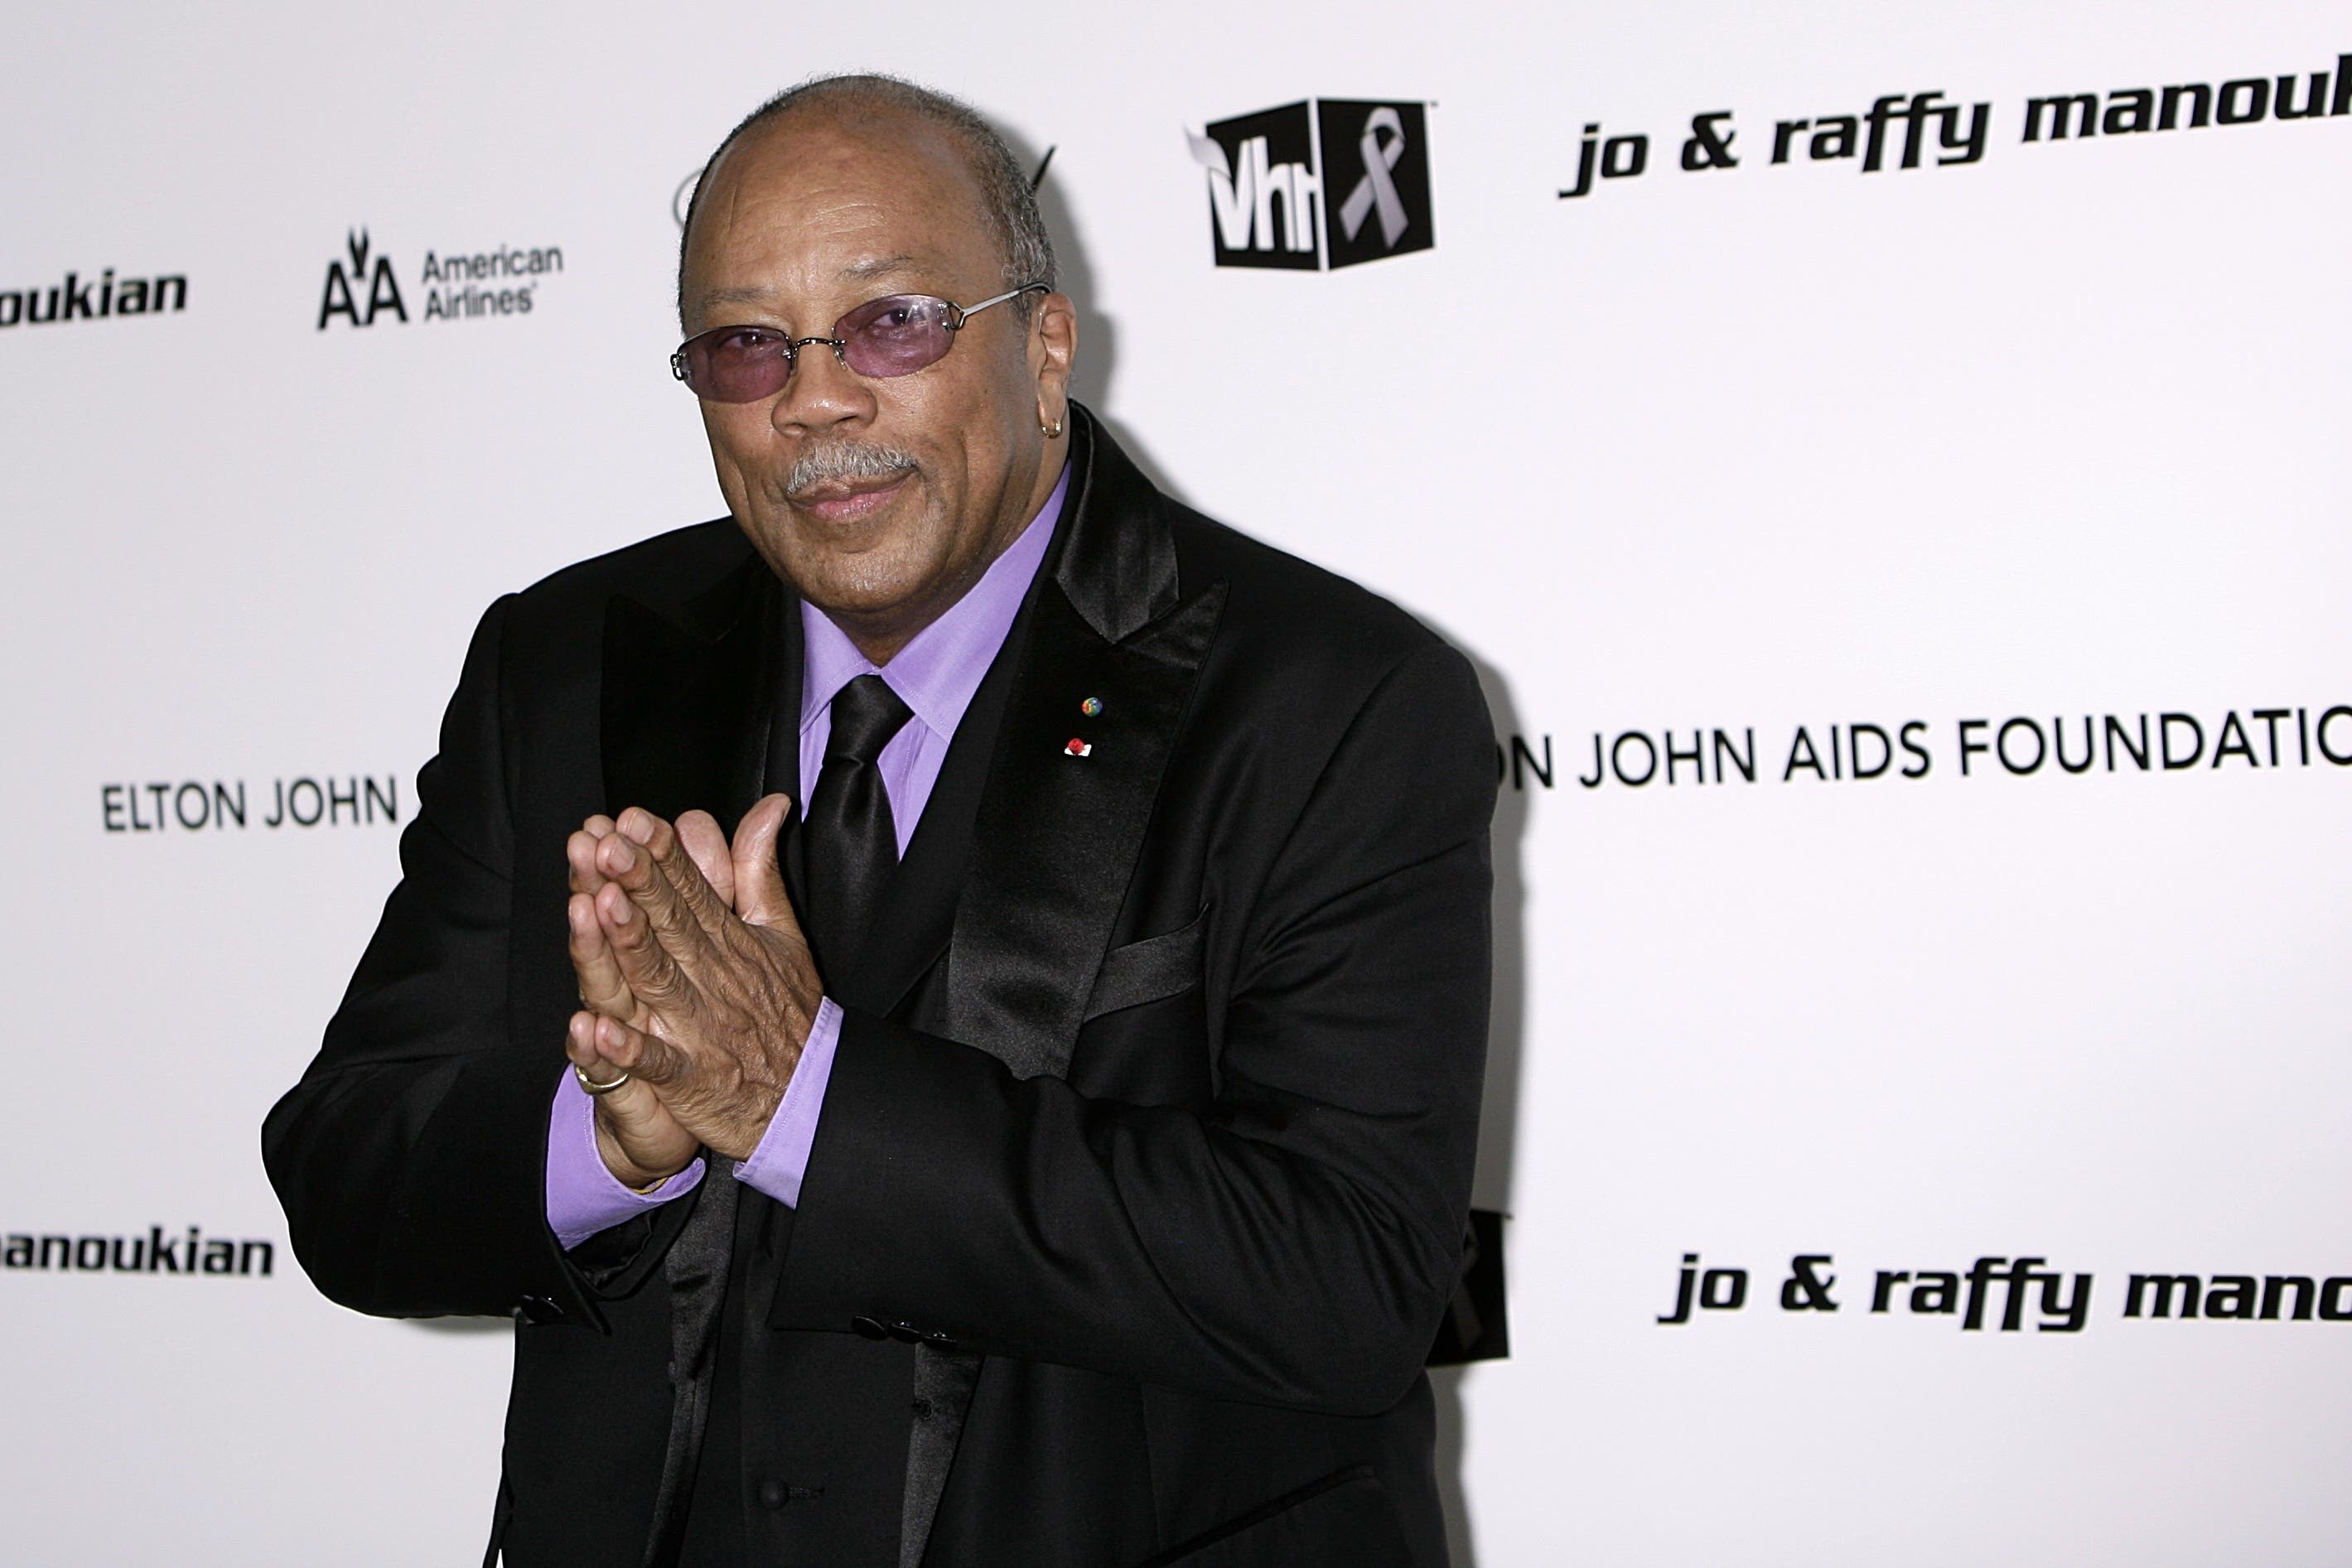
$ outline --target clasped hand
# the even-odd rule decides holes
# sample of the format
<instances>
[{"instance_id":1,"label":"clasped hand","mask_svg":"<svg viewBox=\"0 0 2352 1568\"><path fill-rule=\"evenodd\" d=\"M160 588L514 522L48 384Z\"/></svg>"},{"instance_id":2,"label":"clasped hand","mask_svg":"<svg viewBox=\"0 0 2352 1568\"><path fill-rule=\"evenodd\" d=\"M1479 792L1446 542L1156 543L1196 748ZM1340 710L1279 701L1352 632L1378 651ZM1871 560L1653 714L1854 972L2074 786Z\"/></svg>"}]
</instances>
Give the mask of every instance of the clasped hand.
<instances>
[{"instance_id":1,"label":"clasped hand","mask_svg":"<svg viewBox=\"0 0 2352 1568\"><path fill-rule=\"evenodd\" d=\"M731 844L709 813L688 810L674 825L638 808L591 819L568 840L570 948L583 1008L571 1019L566 1053L590 1080L605 1083L627 1072L630 1082L597 1099L596 1133L600 1153L617 1180L640 1189L678 1172L705 1147L740 1161L756 1148L792 1077L821 999L823 988L780 875L776 849L790 801L775 794L760 800L740 823Z\"/></svg>"}]
</instances>

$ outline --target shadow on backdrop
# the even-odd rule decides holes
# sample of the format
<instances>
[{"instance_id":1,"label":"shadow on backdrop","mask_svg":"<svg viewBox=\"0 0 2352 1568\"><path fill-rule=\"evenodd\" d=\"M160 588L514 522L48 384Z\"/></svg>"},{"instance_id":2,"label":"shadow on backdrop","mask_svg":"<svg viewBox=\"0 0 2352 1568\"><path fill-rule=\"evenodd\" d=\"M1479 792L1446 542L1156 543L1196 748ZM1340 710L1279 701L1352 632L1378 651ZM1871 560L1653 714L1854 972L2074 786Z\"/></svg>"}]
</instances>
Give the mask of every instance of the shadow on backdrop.
<instances>
[{"instance_id":1,"label":"shadow on backdrop","mask_svg":"<svg viewBox=\"0 0 2352 1568\"><path fill-rule=\"evenodd\" d=\"M1063 193L1051 176L1052 148L1041 152L1008 136L1015 152L1026 167L1042 172L1045 177L1034 188L1039 209L1054 242L1061 290L1072 299L1078 321L1078 346L1070 394L1094 413L1112 437L1155 486L1181 501L1187 498L1112 409L1116 388L1118 336L1116 323L1097 309L1094 271Z\"/></svg>"},{"instance_id":2,"label":"shadow on backdrop","mask_svg":"<svg viewBox=\"0 0 2352 1568\"><path fill-rule=\"evenodd\" d=\"M1472 1200L1475 1208L1512 1215L1525 1031L1527 969L1523 852L1531 794L1505 781L1497 750L1498 792L1492 829L1494 883L1492 935L1494 975L1487 1056L1481 1110L1479 1155ZM1433 1368L1430 1374L1436 1403L1438 1478L1445 1506L1449 1551L1454 1568L1475 1568L1475 1544L1461 1487L1465 1437L1461 1389L1474 1364ZM1435 627L1473 663L1497 737L1523 733L1516 704L1502 673L1447 626ZM1498 1251L1508 1248L1508 1227L1498 1222L1492 1238ZM1505 1279L1499 1256L1493 1262L1495 1285L1499 1292Z\"/></svg>"}]
</instances>

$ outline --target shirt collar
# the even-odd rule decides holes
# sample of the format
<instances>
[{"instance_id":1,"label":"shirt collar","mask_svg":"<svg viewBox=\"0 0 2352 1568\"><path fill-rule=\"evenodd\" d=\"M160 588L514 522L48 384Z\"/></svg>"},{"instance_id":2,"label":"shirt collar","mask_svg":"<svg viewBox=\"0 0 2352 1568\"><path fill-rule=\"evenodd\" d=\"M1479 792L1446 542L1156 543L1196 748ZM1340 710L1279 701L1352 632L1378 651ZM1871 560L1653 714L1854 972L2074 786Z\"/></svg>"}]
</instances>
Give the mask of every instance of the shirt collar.
<instances>
[{"instance_id":1,"label":"shirt collar","mask_svg":"<svg viewBox=\"0 0 2352 1568\"><path fill-rule=\"evenodd\" d=\"M955 604L916 635L886 666L874 666L830 618L804 599L800 603L804 649L800 727L804 731L845 684L863 674L877 672L924 725L939 737L951 736L1012 626L1056 528L1071 476L1067 464L1045 502L1013 543Z\"/></svg>"}]
</instances>

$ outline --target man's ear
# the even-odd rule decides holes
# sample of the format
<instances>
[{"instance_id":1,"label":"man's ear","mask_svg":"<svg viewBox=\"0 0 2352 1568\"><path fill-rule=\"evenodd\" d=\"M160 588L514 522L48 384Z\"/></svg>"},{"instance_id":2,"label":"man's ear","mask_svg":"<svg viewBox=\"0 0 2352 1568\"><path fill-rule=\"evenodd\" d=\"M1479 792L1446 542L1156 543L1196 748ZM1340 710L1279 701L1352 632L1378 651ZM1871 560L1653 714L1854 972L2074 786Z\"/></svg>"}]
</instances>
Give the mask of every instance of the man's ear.
<instances>
[{"instance_id":1,"label":"man's ear","mask_svg":"<svg viewBox=\"0 0 2352 1568\"><path fill-rule=\"evenodd\" d=\"M1037 388L1037 417L1041 429L1059 430L1066 424L1069 384L1077 348L1078 326L1074 304L1067 296L1056 291L1042 298L1035 306L1029 336L1029 356Z\"/></svg>"}]
</instances>

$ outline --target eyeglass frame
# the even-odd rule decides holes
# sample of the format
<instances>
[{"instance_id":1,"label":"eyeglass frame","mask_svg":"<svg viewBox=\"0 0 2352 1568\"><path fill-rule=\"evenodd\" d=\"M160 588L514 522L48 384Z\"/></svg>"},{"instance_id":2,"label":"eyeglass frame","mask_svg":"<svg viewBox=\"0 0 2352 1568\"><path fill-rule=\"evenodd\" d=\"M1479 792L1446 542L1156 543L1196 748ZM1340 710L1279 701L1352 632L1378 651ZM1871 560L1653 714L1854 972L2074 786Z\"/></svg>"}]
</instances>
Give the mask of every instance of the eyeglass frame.
<instances>
[{"instance_id":1,"label":"eyeglass frame","mask_svg":"<svg viewBox=\"0 0 2352 1568\"><path fill-rule=\"evenodd\" d=\"M948 316L943 328L951 334L958 333L971 318L986 309L1033 292L1052 292L1052 285L1036 280L965 308L941 297L880 295L844 312L842 319L877 301L900 297L936 299L947 308ZM814 343L833 348L838 363L856 375L866 375L847 365L845 354L846 340L817 335L795 339L788 336L782 341L787 373L777 392L788 388L797 370L798 349ZM717 334L743 329L772 330L755 323L740 322L713 327L683 341L668 359L675 381L687 383L686 353L694 342ZM946 350L939 358L905 374L916 374L946 358ZM865 376L873 380L893 380L900 378ZM955 338L951 336L948 343L950 350Z\"/></svg>"}]
</instances>

